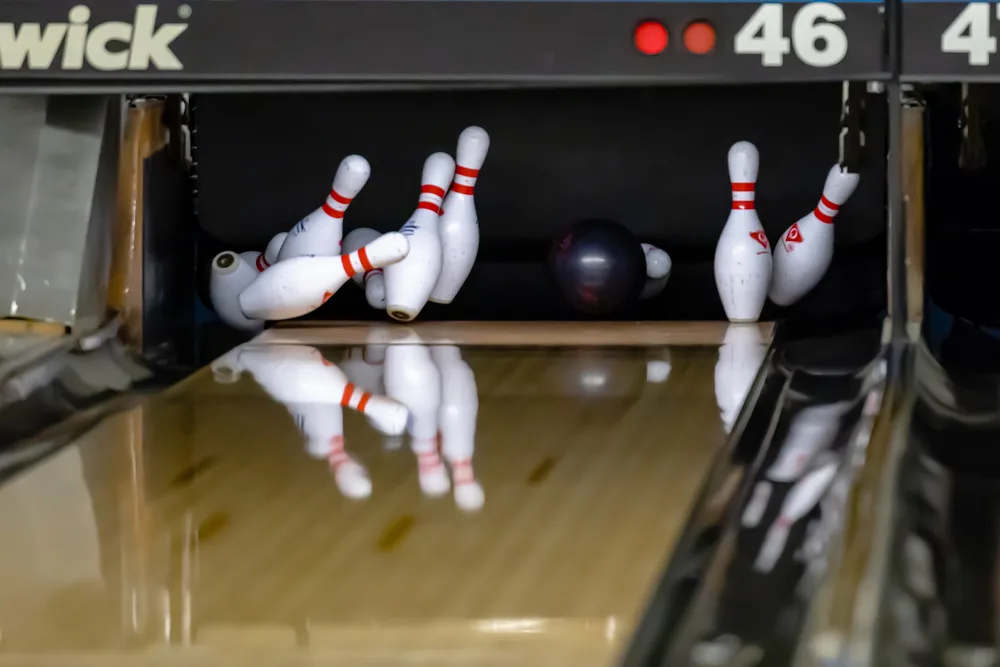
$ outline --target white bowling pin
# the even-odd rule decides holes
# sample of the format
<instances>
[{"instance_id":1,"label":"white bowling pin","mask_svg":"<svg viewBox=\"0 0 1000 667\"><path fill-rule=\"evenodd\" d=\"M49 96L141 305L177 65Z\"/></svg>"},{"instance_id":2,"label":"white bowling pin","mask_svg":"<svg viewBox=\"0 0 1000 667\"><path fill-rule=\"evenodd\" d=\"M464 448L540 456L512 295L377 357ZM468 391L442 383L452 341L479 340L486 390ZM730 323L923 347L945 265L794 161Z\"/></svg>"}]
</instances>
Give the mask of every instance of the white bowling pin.
<instances>
[{"instance_id":1,"label":"white bowling pin","mask_svg":"<svg viewBox=\"0 0 1000 667\"><path fill-rule=\"evenodd\" d=\"M304 256L283 260L260 274L253 283L239 295L239 306L247 317L267 320L286 319L305 315L325 303L336 291L356 274L385 266L406 257L410 247L406 237L399 233L394 232L383 235L357 251L342 256Z\"/></svg>"},{"instance_id":2,"label":"white bowling pin","mask_svg":"<svg viewBox=\"0 0 1000 667\"><path fill-rule=\"evenodd\" d=\"M740 141L732 146L728 155L728 164L732 194L732 209L716 247L714 270L718 291L728 319L732 322L755 322L759 317L767 296L771 278L772 258L768 241L755 209L755 188L759 167L759 152L751 142Z\"/></svg>"},{"instance_id":3,"label":"white bowling pin","mask_svg":"<svg viewBox=\"0 0 1000 667\"><path fill-rule=\"evenodd\" d=\"M820 201L812 212L803 217L786 230L774 251L774 264L769 296L774 303L785 306L793 304L814 288L820 281L828 269L834 252L834 232L833 221L840 209L854 192L859 181L859 175L842 170L839 165L834 165L829 171Z\"/></svg>"},{"instance_id":4,"label":"white bowling pin","mask_svg":"<svg viewBox=\"0 0 1000 667\"><path fill-rule=\"evenodd\" d=\"M796 481L804 474L810 464L819 453L829 448L837 434L841 416L850 404L845 402L807 407L794 416L776 459L766 474L767 478L776 482L787 483Z\"/></svg>"},{"instance_id":5,"label":"white bowling pin","mask_svg":"<svg viewBox=\"0 0 1000 667\"><path fill-rule=\"evenodd\" d=\"M254 378L274 400L284 405L297 404L322 404L347 407L377 419L384 428L398 434L404 431L408 422L409 413L404 405L393 399L363 391L354 386L340 368L330 362L314 347L302 345L245 345L240 350L238 361L239 365L253 374Z\"/></svg>"},{"instance_id":6,"label":"white bowling pin","mask_svg":"<svg viewBox=\"0 0 1000 667\"><path fill-rule=\"evenodd\" d=\"M446 190L455 172L455 161L445 153L435 153L427 158L423 167L421 192L417 208L400 231L409 239L410 252L406 259L386 268L384 274L388 315L403 322L413 320L427 303L441 273L442 261L442 250L439 228L440 207Z\"/></svg>"},{"instance_id":7,"label":"white bowling pin","mask_svg":"<svg viewBox=\"0 0 1000 667\"><path fill-rule=\"evenodd\" d=\"M431 355L441 375L442 399L439 413L441 440L441 450L452 471L453 495L457 506L464 511L473 512L482 508L485 500L484 491L475 476L472 460L475 446L475 436L478 411L478 394L474 374L470 366L463 360L459 347L452 345L436 345L431 348Z\"/></svg>"},{"instance_id":8,"label":"white bowling pin","mask_svg":"<svg viewBox=\"0 0 1000 667\"><path fill-rule=\"evenodd\" d=\"M279 252L287 233L281 232L271 239L263 253L251 251L241 253L241 257L247 262L254 266L258 273L263 271L276 262Z\"/></svg>"},{"instance_id":9,"label":"white bowling pin","mask_svg":"<svg viewBox=\"0 0 1000 667\"><path fill-rule=\"evenodd\" d=\"M367 160L359 155L349 155L342 160L335 175L331 190L324 204L301 220L291 229L281 247L278 257L279 261L305 255L328 256L340 255L343 232L343 217L352 200L358 195L370 177L370 166Z\"/></svg>"},{"instance_id":10,"label":"white bowling pin","mask_svg":"<svg viewBox=\"0 0 1000 667\"><path fill-rule=\"evenodd\" d=\"M264 320L254 319L245 316L239 305L239 297L242 291L259 276L255 266L246 261L237 253L227 251L219 254L213 259L210 281L210 298L213 308L224 323L236 329L255 333L263 330Z\"/></svg>"},{"instance_id":11,"label":"white bowling pin","mask_svg":"<svg viewBox=\"0 0 1000 667\"><path fill-rule=\"evenodd\" d=\"M672 268L672 261L669 255L663 250L650 244L642 243L641 245L645 256L647 277L651 279L660 279L668 276Z\"/></svg>"},{"instance_id":12,"label":"white bowling pin","mask_svg":"<svg viewBox=\"0 0 1000 667\"><path fill-rule=\"evenodd\" d=\"M343 496L353 499L362 499L371 496L372 484L368 471L346 451L343 433L343 410L341 406L321 403L290 403L286 405L294 420L306 442L306 451L312 457L326 460L336 483Z\"/></svg>"},{"instance_id":13,"label":"white bowling pin","mask_svg":"<svg viewBox=\"0 0 1000 667\"><path fill-rule=\"evenodd\" d=\"M381 310L386 308L384 277L382 269L373 269L362 274L357 274L353 277L353 281L364 289L367 301L374 308ZM369 228L359 228L352 231L345 236L343 242L343 253L353 252L373 241L381 234L377 231Z\"/></svg>"},{"instance_id":14,"label":"white bowling pin","mask_svg":"<svg viewBox=\"0 0 1000 667\"><path fill-rule=\"evenodd\" d=\"M410 412L409 432L411 439L411 448L417 458L419 482L422 492L429 496L441 496L449 490L450 482L447 472L439 454L438 440L439 410L441 402L441 375L428 350L416 333L409 329L395 332L393 341L386 349L383 380L389 396L407 406Z\"/></svg>"},{"instance_id":15,"label":"white bowling pin","mask_svg":"<svg viewBox=\"0 0 1000 667\"><path fill-rule=\"evenodd\" d=\"M719 357L715 369L715 390L721 417L726 433L730 432L767 351L758 327L754 325L746 325L730 324L726 331L723 344L719 347Z\"/></svg>"},{"instance_id":16,"label":"white bowling pin","mask_svg":"<svg viewBox=\"0 0 1000 667\"><path fill-rule=\"evenodd\" d=\"M470 126L461 133L458 140L454 181L443 203L440 221L440 234L443 254L441 273L429 301L445 304L451 303L468 277L474 264L478 251L480 237L477 214L474 202L474 189L490 145L490 137L482 127Z\"/></svg>"},{"instance_id":17,"label":"white bowling pin","mask_svg":"<svg viewBox=\"0 0 1000 667\"><path fill-rule=\"evenodd\" d=\"M785 547L791 527L794 523L808 514L820 501L832 482L838 469L838 462L833 460L814 470L804 477L793 487L784 500L779 515L769 529L754 565L755 569L761 572L769 572L773 569Z\"/></svg>"}]
</instances>

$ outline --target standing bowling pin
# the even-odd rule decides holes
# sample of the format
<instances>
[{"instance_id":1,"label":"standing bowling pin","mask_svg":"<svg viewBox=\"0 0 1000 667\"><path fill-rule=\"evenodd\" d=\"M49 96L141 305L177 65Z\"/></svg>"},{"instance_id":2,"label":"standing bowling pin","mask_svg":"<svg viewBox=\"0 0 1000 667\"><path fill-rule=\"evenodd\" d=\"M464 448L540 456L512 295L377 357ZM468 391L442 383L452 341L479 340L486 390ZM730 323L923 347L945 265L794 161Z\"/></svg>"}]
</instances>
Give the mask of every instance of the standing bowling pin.
<instances>
[{"instance_id":1,"label":"standing bowling pin","mask_svg":"<svg viewBox=\"0 0 1000 667\"><path fill-rule=\"evenodd\" d=\"M406 259L386 268L384 275L386 292L387 312L392 318L401 321L409 321L415 319L427 302L438 281L442 265L442 249L439 231L439 221L442 200L455 172L455 162L448 154L439 152L427 157L422 172L422 186L417 208L400 232L409 239L410 252Z\"/></svg>"},{"instance_id":2,"label":"standing bowling pin","mask_svg":"<svg viewBox=\"0 0 1000 667\"><path fill-rule=\"evenodd\" d=\"M364 289L367 301L374 308L381 310L386 307L384 278L382 269L377 268L354 276L353 281ZM377 231L367 228L360 228L352 231L346 235L343 241L343 253L353 252L373 241L380 235Z\"/></svg>"},{"instance_id":3,"label":"standing bowling pin","mask_svg":"<svg viewBox=\"0 0 1000 667\"><path fill-rule=\"evenodd\" d=\"M358 195L370 177L370 166L367 160L359 155L350 155L342 160L335 175L331 190L324 204L297 223L289 233L281 247L278 260L283 261L290 258L306 255L329 256L340 255L343 232L343 217L352 200Z\"/></svg>"},{"instance_id":4,"label":"standing bowling pin","mask_svg":"<svg viewBox=\"0 0 1000 667\"><path fill-rule=\"evenodd\" d=\"M409 247L406 237L399 233L393 232L381 236L359 250L343 256L302 256L284 260L260 274L253 283L239 295L239 305L246 317L260 319L287 319L307 314L326 302L337 290L356 274L385 266L406 257Z\"/></svg>"},{"instance_id":5,"label":"standing bowling pin","mask_svg":"<svg viewBox=\"0 0 1000 667\"><path fill-rule=\"evenodd\" d=\"M459 348L454 345L436 345L431 348L431 355L441 375L442 398L439 415L441 439L441 450L451 470L455 504L463 511L474 512L482 508L485 500L484 491L475 476L472 460L475 446L475 436L478 411L478 394L474 374L470 366L463 360Z\"/></svg>"},{"instance_id":6,"label":"standing bowling pin","mask_svg":"<svg viewBox=\"0 0 1000 667\"><path fill-rule=\"evenodd\" d=\"M263 329L264 323L262 319L248 318L239 306L240 293L258 277L258 270L237 253L226 251L213 258L210 282L210 299L213 307L220 319L229 326L239 330L256 333Z\"/></svg>"},{"instance_id":7,"label":"standing bowling pin","mask_svg":"<svg viewBox=\"0 0 1000 667\"><path fill-rule=\"evenodd\" d=\"M786 230L774 251L774 264L769 296L774 303L784 306L793 304L814 288L826 273L831 262L834 250L834 234L833 221L840 209L854 192L859 181L859 175L842 170L839 165L834 165L829 171L821 198L813 211L799 220Z\"/></svg>"},{"instance_id":8,"label":"standing bowling pin","mask_svg":"<svg viewBox=\"0 0 1000 667\"><path fill-rule=\"evenodd\" d=\"M445 304L451 303L468 277L474 264L478 251L480 237L477 214L474 202L474 189L490 145L490 137L482 127L472 126L467 128L460 134L457 147L454 181L443 203L440 221L440 234L443 254L441 273L429 301Z\"/></svg>"},{"instance_id":9,"label":"standing bowling pin","mask_svg":"<svg viewBox=\"0 0 1000 667\"><path fill-rule=\"evenodd\" d=\"M772 259L768 241L755 209L755 188L759 167L759 152L752 143L743 141L733 145L727 155L732 194L732 209L718 242L714 262L714 271L718 291L728 319L732 322L757 322L766 299L771 277Z\"/></svg>"},{"instance_id":10,"label":"standing bowling pin","mask_svg":"<svg viewBox=\"0 0 1000 667\"><path fill-rule=\"evenodd\" d=\"M284 240L287 236L287 232L281 232L271 239L263 253L252 251L244 252L240 254L243 259L255 267L258 273L263 271L277 261L277 258Z\"/></svg>"}]
</instances>

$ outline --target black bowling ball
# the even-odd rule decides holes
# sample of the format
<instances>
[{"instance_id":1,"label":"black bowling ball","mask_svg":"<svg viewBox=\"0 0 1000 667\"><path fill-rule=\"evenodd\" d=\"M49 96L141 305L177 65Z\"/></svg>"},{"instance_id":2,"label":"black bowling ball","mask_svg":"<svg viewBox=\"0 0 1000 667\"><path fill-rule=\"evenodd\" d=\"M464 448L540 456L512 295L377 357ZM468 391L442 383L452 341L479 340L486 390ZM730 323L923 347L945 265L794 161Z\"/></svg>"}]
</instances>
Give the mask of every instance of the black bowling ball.
<instances>
[{"instance_id":1,"label":"black bowling ball","mask_svg":"<svg viewBox=\"0 0 1000 667\"><path fill-rule=\"evenodd\" d=\"M638 297L645 282L645 257L638 239L622 225L610 220L592 219L577 223L565 234L554 241L549 256L549 266L555 281L567 301L577 310L588 315L601 315L610 313L634 302Z\"/></svg>"}]
</instances>

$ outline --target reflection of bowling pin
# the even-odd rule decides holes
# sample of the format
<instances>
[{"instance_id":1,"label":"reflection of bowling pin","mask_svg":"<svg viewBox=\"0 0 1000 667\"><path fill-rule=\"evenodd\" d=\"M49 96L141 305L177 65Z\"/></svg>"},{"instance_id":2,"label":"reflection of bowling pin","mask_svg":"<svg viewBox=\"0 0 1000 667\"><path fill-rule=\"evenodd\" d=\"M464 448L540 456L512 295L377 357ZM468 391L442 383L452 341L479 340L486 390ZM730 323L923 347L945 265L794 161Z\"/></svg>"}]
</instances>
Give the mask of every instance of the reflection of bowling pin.
<instances>
[{"instance_id":1,"label":"reflection of bowling pin","mask_svg":"<svg viewBox=\"0 0 1000 667\"><path fill-rule=\"evenodd\" d=\"M446 153L434 153L425 160L422 175L422 186L417 208L400 231L409 239L410 252L406 259L387 267L384 273L388 314L395 319L402 321L414 320L426 304L441 274L442 250L439 228L440 207L447 188L455 172L455 161Z\"/></svg>"},{"instance_id":2,"label":"reflection of bowling pin","mask_svg":"<svg viewBox=\"0 0 1000 667\"><path fill-rule=\"evenodd\" d=\"M730 324L726 331L723 343L719 350L719 358L715 368L715 389L717 400L725 430L729 433L753 383L755 377L764 358L766 349L758 327L754 325L744 325Z\"/></svg>"},{"instance_id":3,"label":"reflection of bowling pin","mask_svg":"<svg viewBox=\"0 0 1000 667\"><path fill-rule=\"evenodd\" d=\"M408 413L404 405L390 398L362 391L349 382L348 378L337 366L326 360L316 348L303 345L246 345L239 350L238 363L253 374L255 378L273 399L283 404L320 403L330 405L342 405L371 416L379 421L385 429L397 433L404 432L408 419Z\"/></svg>"},{"instance_id":4,"label":"reflection of bowling pin","mask_svg":"<svg viewBox=\"0 0 1000 667\"><path fill-rule=\"evenodd\" d=\"M297 223L290 232L281 247L278 257L279 261L305 255L328 256L340 255L343 232L343 216L351 202L358 194L367 182L370 175L370 165L364 157L357 155L349 155L342 160L335 175L331 190L324 204Z\"/></svg>"},{"instance_id":5,"label":"reflection of bowling pin","mask_svg":"<svg viewBox=\"0 0 1000 667\"><path fill-rule=\"evenodd\" d=\"M774 251L773 276L768 297L775 303L786 306L796 302L815 287L823 277L831 262L834 250L834 233L833 222L840 208L849 198L859 182L859 175L842 170L839 165L834 165L829 171L820 200L813 211L803 217L786 230Z\"/></svg>"},{"instance_id":6,"label":"reflection of bowling pin","mask_svg":"<svg viewBox=\"0 0 1000 667\"><path fill-rule=\"evenodd\" d=\"M459 348L453 345L436 345L431 348L431 355L437 366L441 377L442 396L440 412L441 449L451 469L455 503L460 509L471 512L479 510L484 504L484 491L475 477L472 461L475 444L476 423L478 411L478 396L476 383L472 369L462 358Z\"/></svg>"},{"instance_id":7,"label":"reflection of bowling pin","mask_svg":"<svg viewBox=\"0 0 1000 667\"><path fill-rule=\"evenodd\" d=\"M480 237L477 214L474 202L474 188L489 148L491 138L482 127L470 126L461 133L458 140L454 181L443 203L440 221L440 235L442 247L442 268L430 300L442 304L451 303L468 277L476 259Z\"/></svg>"},{"instance_id":8,"label":"reflection of bowling pin","mask_svg":"<svg viewBox=\"0 0 1000 667\"><path fill-rule=\"evenodd\" d=\"M818 453L825 450L833 443L838 431L841 416L850 403L842 402L807 407L796 414L793 418L777 458L766 474L769 479L776 482L793 482L801 477Z\"/></svg>"},{"instance_id":9,"label":"reflection of bowling pin","mask_svg":"<svg viewBox=\"0 0 1000 667\"><path fill-rule=\"evenodd\" d=\"M669 347L663 347L655 352L654 358L647 358L646 365L646 379L647 383L661 384L667 381L670 375L672 369L670 351Z\"/></svg>"},{"instance_id":10,"label":"reflection of bowling pin","mask_svg":"<svg viewBox=\"0 0 1000 667\"><path fill-rule=\"evenodd\" d=\"M355 274L353 278L354 282L363 288L369 305L380 310L386 307L383 270L377 268L360 274ZM343 241L343 253L353 252L370 243L380 236L380 232L367 228L358 228L347 234Z\"/></svg>"},{"instance_id":11,"label":"reflection of bowling pin","mask_svg":"<svg viewBox=\"0 0 1000 667\"><path fill-rule=\"evenodd\" d=\"M359 250L342 256L301 256L283 260L260 274L253 283L239 295L239 304L243 313L248 317L267 320L286 319L305 315L325 303L341 286L358 273L385 266L406 256L409 246L406 237L394 232L383 235Z\"/></svg>"},{"instance_id":12,"label":"reflection of bowling pin","mask_svg":"<svg viewBox=\"0 0 1000 667\"><path fill-rule=\"evenodd\" d=\"M838 461L831 460L803 477L792 489L785 498L779 515L768 531L753 568L761 572L771 572L784 549L792 525L811 511L819 502L831 483L838 469Z\"/></svg>"},{"instance_id":13,"label":"reflection of bowling pin","mask_svg":"<svg viewBox=\"0 0 1000 667\"><path fill-rule=\"evenodd\" d=\"M245 316L239 305L239 294L259 276L256 268L234 252L225 251L213 258L210 282L210 299L213 307L220 319L230 327L248 332L257 333L263 329L264 323L262 319L252 319Z\"/></svg>"},{"instance_id":14,"label":"reflection of bowling pin","mask_svg":"<svg viewBox=\"0 0 1000 667\"><path fill-rule=\"evenodd\" d=\"M440 496L450 489L450 481L438 450L438 438L439 410L441 402L441 376L427 348L412 329L395 332L394 341L386 349L383 380L388 395L408 407L410 412L409 432L411 437L411 447L417 458L420 487L424 494L431 496Z\"/></svg>"},{"instance_id":15,"label":"reflection of bowling pin","mask_svg":"<svg viewBox=\"0 0 1000 667\"><path fill-rule=\"evenodd\" d=\"M759 154L754 144L744 141L733 144L728 155L728 162L732 193L732 209L716 247L714 269L717 288L728 319L733 322L755 322L759 317L766 299L771 277L772 259L768 241L755 209L755 187L759 166Z\"/></svg>"},{"instance_id":16,"label":"reflection of bowling pin","mask_svg":"<svg viewBox=\"0 0 1000 667\"><path fill-rule=\"evenodd\" d=\"M341 406L321 403L287 403L286 407L292 415L295 422L306 441L306 451L312 457L326 460L337 485L343 495L354 500L370 497L372 484L367 470L346 452L343 434L343 410Z\"/></svg>"}]
</instances>

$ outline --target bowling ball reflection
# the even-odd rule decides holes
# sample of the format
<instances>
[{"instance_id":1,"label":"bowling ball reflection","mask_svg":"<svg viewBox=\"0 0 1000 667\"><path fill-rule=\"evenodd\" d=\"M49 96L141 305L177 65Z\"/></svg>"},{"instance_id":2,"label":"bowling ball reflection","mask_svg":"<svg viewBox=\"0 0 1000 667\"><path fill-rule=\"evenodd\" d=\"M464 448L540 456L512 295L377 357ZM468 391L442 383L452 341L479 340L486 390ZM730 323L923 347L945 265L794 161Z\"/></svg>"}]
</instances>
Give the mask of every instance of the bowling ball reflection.
<instances>
[{"instance_id":1,"label":"bowling ball reflection","mask_svg":"<svg viewBox=\"0 0 1000 667\"><path fill-rule=\"evenodd\" d=\"M576 310L589 315L603 315L619 309L637 299L645 282L645 258L639 240L627 229L618 223L610 220L592 219L577 223L564 235L554 241L549 256L549 269L562 294Z\"/></svg>"}]
</instances>

